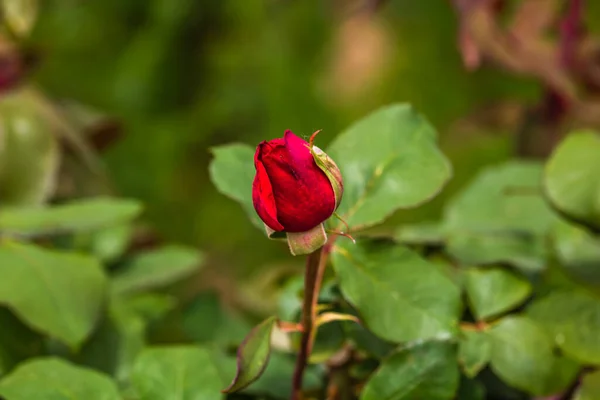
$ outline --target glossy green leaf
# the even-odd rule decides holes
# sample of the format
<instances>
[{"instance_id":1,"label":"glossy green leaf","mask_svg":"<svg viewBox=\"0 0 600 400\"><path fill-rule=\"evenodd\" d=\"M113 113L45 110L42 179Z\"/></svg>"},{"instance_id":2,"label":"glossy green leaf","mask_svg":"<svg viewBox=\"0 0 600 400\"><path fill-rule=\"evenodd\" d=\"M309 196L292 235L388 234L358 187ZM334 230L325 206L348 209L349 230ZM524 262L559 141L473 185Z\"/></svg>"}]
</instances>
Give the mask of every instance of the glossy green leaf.
<instances>
[{"instance_id":1,"label":"glossy green leaf","mask_svg":"<svg viewBox=\"0 0 600 400\"><path fill-rule=\"evenodd\" d=\"M139 202L132 200L99 197L81 200L76 200L66 204L43 207L31 207L5 208L0 211L0 233L19 235L32 236L93 230L122 223L130 220L141 214L142 208Z\"/></svg>"},{"instance_id":2,"label":"glossy green leaf","mask_svg":"<svg viewBox=\"0 0 600 400\"><path fill-rule=\"evenodd\" d=\"M581 290L556 290L532 304L527 313L551 332L553 340L567 355L583 363L600 364L600 314L600 299Z\"/></svg>"},{"instance_id":3,"label":"glossy green leaf","mask_svg":"<svg viewBox=\"0 0 600 400\"><path fill-rule=\"evenodd\" d=\"M9 306L22 320L35 329L61 340L71 346L76 348L91 333L101 310L105 298L106 280L100 265L94 258L77 254L52 251L31 245L4 242L0 244L0 285L0 302Z\"/></svg>"},{"instance_id":4,"label":"glossy green leaf","mask_svg":"<svg viewBox=\"0 0 600 400\"><path fill-rule=\"evenodd\" d=\"M254 225L264 231L264 225L254 210L252 199L252 184L255 173L255 169L253 164L255 149L248 145L236 143L212 148L212 152L214 156L209 168L211 179L219 192L233 199L240 203Z\"/></svg>"},{"instance_id":5,"label":"glossy green leaf","mask_svg":"<svg viewBox=\"0 0 600 400\"><path fill-rule=\"evenodd\" d=\"M142 253L134 257L124 269L116 273L112 281L112 289L114 293L122 293L135 292L162 287L174 283L191 275L201 267L204 259L204 255L200 251L190 248L174 245L169 245L158 249Z\"/></svg>"},{"instance_id":6,"label":"glossy green leaf","mask_svg":"<svg viewBox=\"0 0 600 400\"><path fill-rule=\"evenodd\" d=\"M173 346L169 347L155 347L144 350L137 358L132 373L132 383L140 399L149 400L162 400L166 399L179 400L220 400L224 398L220 391L221 381L217 367L208 350L193 346Z\"/></svg>"},{"instance_id":7,"label":"glossy green leaf","mask_svg":"<svg viewBox=\"0 0 600 400\"><path fill-rule=\"evenodd\" d=\"M73 400L77 399L96 400L121 400L116 384L107 376L93 370L73 365L63 360L56 358L39 358L30 360L22 364L9 375L0 381L0 395L7 400Z\"/></svg>"},{"instance_id":8,"label":"glossy green leaf","mask_svg":"<svg viewBox=\"0 0 600 400\"><path fill-rule=\"evenodd\" d=\"M378 224L397 210L416 207L430 199L440 191L451 175L451 166L436 144L436 133L434 128L407 104L397 104L382 108L363 118L338 135L329 147L327 153L337 164L341 170L344 183L344 193L338 212L354 230Z\"/></svg>"},{"instance_id":9,"label":"glossy green leaf","mask_svg":"<svg viewBox=\"0 0 600 400\"><path fill-rule=\"evenodd\" d=\"M226 393L232 393L243 389L251 384L259 378L264 371L269 361L271 350L271 337L272 331L277 321L275 317L270 317L252 329L238 348L237 359L237 370L236 375L230 385L223 391Z\"/></svg>"},{"instance_id":10,"label":"glossy green leaf","mask_svg":"<svg viewBox=\"0 0 600 400\"><path fill-rule=\"evenodd\" d=\"M512 316L503 319L489 331L491 346L491 356L490 363L493 370L501 379L511 386L528 392L535 395L549 395L564 389L572 382L578 372L579 366L573 361L554 355L552 343L542 328L532 320L523 316Z\"/></svg>"},{"instance_id":11,"label":"glossy green leaf","mask_svg":"<svg viewBox=\"0 0 600 400\"><path fill-rule=\"evenodd\" d=\"M583 376L581 384L572 400L595 400L600 399L600 372L598 370L587 374Z\"/></svg>"},{"instance_id":12,"label":"glossy green leaf","mask_svg":"<svg viewBox=\"0 0 600 400\"><path fill-rule=\"evenodd\" d=\"M579 131L569 135L554 151L546 167L544 181L544 188L548 199L557 209L574 220L591 226L600 229L600 156L600 134L592 131Z\"/></svg>"},{"instance_id":13,"label":"glossy green leaf","mask_svg":"<svg viewBox=\"0 0 600 400\"><path fill-rule=\"evenodd\" d=\"M400 342L455 334L457 327L457 320L461 310L460 290L447 276L431 263L423 259L416 253L400 245L388 242L366 241L359 241L356 245L349 241L340 242L334 249L333 264L344 297L358 310L360 319L369 329L382 338L394 342Z\"/></svg>"},{"instance_id":14,"label":"glossy green leaf","mask_svg":"<svg viewBox=\"0 0 600 400\"><path fill-rule=\"evenodd\" d=\"M523 303L532 292L531 284L523 277L515 272L502 268L471 268L466 272L465 287L468 298L471 308L478 320L485 320L503 313L510 310Z\"/></svg>"},{"instance_id":15,"label":"glossy green leaf","mask_svg":"<svg viewBox=\"0 0 600 400\"><path fill-rule=\"evenodd\" d=\"M553 233L553 243L556 250L556 254L560 267L566 272L568 276L583 284L597 287L600 286L600 236L596 236L591 234L586 230L578 226L562 221L555 226Z\"/></svg>"},{"instance_id":16,"label":"glossy green leaf","mask_svg":"<svg viewBox=\"0 0 600 400\"><path fill-rule=\"evenodd\" d=\"M467 377L472 378L474 377L486 366L490 359L491 355L491 345L489 336L485 332L469 330L466 330L462 332L460 339L458 354L458 359L463 371Z\"/></svg>"},{"instance_id":17,"label":"glossy green leaf","mask_svg":"<svg viewBox=\"0 0 600 400\"><path fill-rule=\"evenodd\" d=\"M387 358L367 383L361 395L359 400L449 400L454 398L459 385L459 372L456 360L456 351L454 343L439 341L432 341L407 346Z\"/></svg>"}]
</instances>

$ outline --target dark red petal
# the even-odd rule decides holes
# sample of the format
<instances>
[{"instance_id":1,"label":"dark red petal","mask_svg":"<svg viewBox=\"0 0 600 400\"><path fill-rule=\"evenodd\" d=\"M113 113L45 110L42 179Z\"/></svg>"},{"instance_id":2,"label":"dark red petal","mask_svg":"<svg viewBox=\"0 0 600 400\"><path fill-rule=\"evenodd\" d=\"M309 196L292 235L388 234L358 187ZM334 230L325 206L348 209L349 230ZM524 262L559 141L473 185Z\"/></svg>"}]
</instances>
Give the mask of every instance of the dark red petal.
<instances>
[{"instance_id":1,"label":"dark red petal","mask_svg":"<svg viewBox=\"0 0 600 400\"><path fill-rule=\"evenodd\" d=\"M283 225L277 220L277 211L272 186L269 177L263 164L260 160L261 156L260 153L264 143L259 144L259 145L255 154L255 162L256 174L253 183L252 192L253 204L257 213L263 222L272 229L276 231L283 231L284 229Z\"/></svg>"}]
</instances>

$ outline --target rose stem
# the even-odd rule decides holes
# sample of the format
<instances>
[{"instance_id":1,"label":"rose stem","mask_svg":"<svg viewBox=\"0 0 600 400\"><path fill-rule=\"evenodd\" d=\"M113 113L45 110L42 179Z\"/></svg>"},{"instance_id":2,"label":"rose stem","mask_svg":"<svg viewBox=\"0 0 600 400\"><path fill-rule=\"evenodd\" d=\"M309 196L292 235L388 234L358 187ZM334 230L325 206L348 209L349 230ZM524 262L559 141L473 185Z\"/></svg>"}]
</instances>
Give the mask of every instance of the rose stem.
<instances>
[{"instance_id":1,"label":"rose stem","mask_svg":"<svg viewBox=\"0 0 600 400\"><path fill-rule=\"evenodd\" d=\"M316 329L315 322L317 315L318 298L323 278L325 268L327 260L327 256L323 254L325 247L321 247L307 256L304 285L304 295L302 311L302 319L301 324L303 329L302 332L300 348L296 363L292 384L292 400L301 400L301 396L303 376L313 344Z\"/></svg>"}]
</instances>

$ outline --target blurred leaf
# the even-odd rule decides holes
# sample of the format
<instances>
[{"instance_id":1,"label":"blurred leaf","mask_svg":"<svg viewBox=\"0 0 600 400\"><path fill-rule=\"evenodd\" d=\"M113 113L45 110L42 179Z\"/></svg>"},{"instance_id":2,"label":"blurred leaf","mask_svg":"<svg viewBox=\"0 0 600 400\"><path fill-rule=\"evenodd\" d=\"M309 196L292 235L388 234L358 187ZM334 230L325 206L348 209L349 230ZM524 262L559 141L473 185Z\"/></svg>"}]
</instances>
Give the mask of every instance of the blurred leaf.
<instances>
[{"instance_id":1,"label":"blurred leaf","mask_svg":"<svg viewBox=\"0 0 600 400\"><path fill-rule=\"evenodd\" d=\"M382 222L395 211L401 208L414 208L435 196L443 187L451 175L451 166L436 144L436 133L434 128L407 104L397 104L382 108L363 118L338 135L328 149L327 154L339 165L344 181L344 194L338 212L350 226L353 231Z\"/></svg>"},{"instance_id":2,"label":"blurred leaf","mask_svg":"<svg viewBox=\"0 0 600 400\"><path fill-rule=\"evenodd\" d=\"M319 364L324 363L331 358L334 354L338 353L344 344L346 339L342 325L338 320L322 326L317 330L317 332L309 359L309 363L314 364ZM298 339L298 348L299 346L299 334L294 337Z\"/></svg>"},{"instance_id":3,"label":"blurred leaf","mask_svg":"<svg viewBox=\"0 0 600 400\"><path fill-rule=\"evenodd\" d=\"M4 95L0 99L0 202L3 206L28 205L38 205L42 203L53 193L58 172L60 157L59 143L49 123L29 97L26 90L17 90ZM4 0L3 3L9 3L14 0Z\"/></svg>"},{"instance_id":4,"label":"blurred leaf","mask_svg":"<svg viewBox=\"0 0 600 400\"><path fill-rule=\"evenodd\" d=\"M102 319L93 335L89 338L76 356L76 360L80 363L87 365L111 375L121 384L128 383L133 365L138 355L146 347L146 331L149 324L162 317L175 306L173 299L164 295L147 293L133 295L126 298L113 298L110 302L107 315Z\"/></svg>"},{"instance_id":5,"label":"blurred leaf","mask_svg":"<svg viewBox=\"0 0 600 400\"><path fill-rule=\"evenodd\" d=\"M593 131L579 131L568 135L555 150L547 164L544 179L544 188L549 201L561 212L578 222L600 229L600 156L600 135Z\"/></svg>"},{"instance_id":6,"label":"blurred leaf","mask_svg":"<svg viewBox=\"0 0 600 400\"><path fill-rule=\"evenodd\" d=\"M360 241L355 245L348 241L334 247L333 264L343 295L359 311L359 317L369 329L382 338L394 342L400 342L441 336L454 335L461 306L459 288L435 266L407 248L393 243L368 241Z\"/></svg>"},{"instance_id":7,"label":"blurred leaf","mask_svg":"<svg viewBox=\"0 0 600 400\"><path fill-rule=\"evenodd\" d=\"M491 355L491 345L489 336L484 332L468 330L464 330L460 338L458 357L459 363L462 367L462 369L467 377L472 378L476 376L487 364L489 362Z\"/></svg>"},{"instance_id":8,"label":"blurred leaf","mask_svg":"<svg viewBox=\"0 0 600 400\"><path fill-rule=\"evenodd\" d=\"M176 282L191 275L201 267L204 260L204 255L198 250L181 246L173 245L169 245L158 249L139 254L132 259L123 269L116 273L112 279L112 289L114 293L119 294L135 292L162 287Z\"/></svg>"},{"instance_id":9,"label":"blurred leaf","mask_svg":"<svg viewBox=\"0 0 600 400\"><path fill-rule=\"evenodd\" d=\"M239 202L255 226L264 231L264 225L258 216L254 208L252 198L252 184L255 173L255 169L253 164L255 149L245 144L231 144L212 148L214 156L209 168L211 179L219 192Z\"/></svg>"},{"instance_id":10,"label":"blurred leaf","mask_svg":"<svg viewBox=\"0 0 600 400\"><path fill-rule=\"evenodd\" d=\"M442 224L438 222L423 222L425 223L407 224L402 226L395 232L394 236L399 242L410 244L422 244L439 245L444 243L446 236Z\"/></svg>"},{"instance_id":11,"label":"blurred leaf","mask_svg":"<svg viewBox=\"0 0 600 400\"><path fill-rule=\"evenodd\" d=\"M133 226L129 224L122 224L104 228L97 231L92 234L91 241L90 252L97 256L101 260L104 262L113 262L124 254L128 246L133 235Z\"/></svg>"},{"instance_id":12,"label":"blurred leaf","mask_svg":"<svg viewBox=\"0 0 600 400\"><path fill-rule=\"evenodd\" d=\"M592 286L600 286L600 237L591 235L588 231L575 225L561 221L555 225L553 232L553 242L556 250L556 254L561 266L569 276L581 283Z\"/></svg>"},{"instance_id":13,"label":"blurred leaf","mask_svg":"<svg viewBox=\"0 0 600 400\"><path fill-rule=\"evenodd\" d=\"M554 355L551 341L541 327L529 318L522 316L511 316L503 319L489 331L491 343L491 366L493 370L500 378L513 387L523 390L535 395L547 395L559 392L567 387L577 375L579 366L572 361Z\"/></svg>"},{"instance_id":14,"label":"blurred leaf","mask_svg":"<svg viewBox=\"0 0 600 400\"><path fill-rule=\"evenodd\" d=\"M516 273L504 268L471 268L466 272L465 287L471 308L478 320L484 320L489 319L512 309L525 301L532 291L530 283L524 278Z\"/></svg>"},{"instance_id":15,"label":"blurred leaf","mask_svg":"<svg viewBox=\"0 0 600 400\"><path fill-rule=\"evenodd\" d=\"M271 351L271 337L272 331L276 323L276 317L270 317L253 328L238 348L237 359L237 371L232 383L223 391L226 393L232 393L240 390L248 386L258 379L264 371L268 364Z\"/></svg>"},{"instance_id":16,"label":"blurred leaf","mask_svg":"<svg viewBox=\"0 0 600 400\"><path fill-rule=\"evenodd\" d=\"M511 232L537 234L543 234L547 232L556 218L541 196L542 165L534 162L511 161L493 167L489 167L478 173L468 186L448 203L445 210L445 221L448 229L478 233L495 232Z\"/></svg>"},{"instance_id":17,"label":"blurred leaf","mask_svg":"<svg viewBox=\"0 0 600 400\"><path fill-rule=\"evenodd\" d=\"M541 324L550 332L556 344L569 356L584 363L600 364L600 314L600 299L581 290L555 290L547 296L535 301L528 309L528 315Z\"/></svg>"},{"instance_id":18,"label":"blurred leaf","mask_svg":"<svg viewBox=\"0 0 600 400\"><path fill-rule=\"evenodd\" d=\"M272 351L268 365L260 377L251 385L240 392L244 395L264 395L279 399L285 400L289 399L292 391L292 379L295 367L295 355ZM225 354L216 350L213 354L219 368L223 382L230 382L233 378L236 367L236 358ZM308 365L305 371L303 382L303 388L306 390L315 390L322 386L322 378L319 372L319 367L312 365Z\"/></svg>"},{"instance_id":19,"label":"blurred leaf","mask_svg":"<svg viewBox=\"0 0 600 400\"><path fill-rule=\"evenodd\" d=\"M7 309L0 307L0 378L10 371L14 366L28 357L32 357L41 352L43 344L41 336L35 333L23 323Z\"/></svg>"},{"instance_id":20,"label":"blurred leaf","mask_svg":"<svg viewBox=\"0 0 600 400\"><path fill-rule=\"evenodd\" d=\"M591 372L583 376L582 382L572 400L595 400L600 398L600 371L596 370L598 371Z\"/></svg>"},{"instance_id":21,"label":"blurred leaf","mask_svg":"<svg viewBox=\"0 0 600 400\"><path fill-rule=\"evenodd\" d=\"M470 265L487 265L501 263L513 265L525 272L532 271L538 271L544 268L547 254L546 244L543 237L525 234L519 235L502 232L486 233L468 232L452 232L447 241L447 249L448 253L463 264Z\"/></svg>"},{"instance_id":22,"label":"blurred leaf","mask_svg":"<svg viewBox=\"0 0 600 400\"><path fill-rule=\"evenodd\" d=\"M225 397L220 393L221 381L217 368L208 351L202 348L191 346L173 346L171 347L158 347L145 349L137 358L132 373L132 382L140 398L146 400L162 400L166 399L181 400L219 400Z\"/></svg>"},{"instance_id":23,"label":"blurred leaf","mask_svg":"<svg viewBox=\"0 0 600 400\"><path fill-rule=\"evenodd\" d=\"M351 340L358 349L367 353L378 359L382 359L386 357L396 348L395 344L386 341L377 336L363 325L349 322L342 325L349 340Z\"/></svg>"},{"instance_id":24,"label":"blurred leaf","mask_svg":"<svg viewBox=\"0 0 600 400\"><path fill-rule=\"evenodd\" d=\"M456 351L454 343L440 341L431 341L418 344L410 345L401 349L386 359L367 383L360 397L361 400L379 400L383 399L398 400L449 400L454 398L459 385L459 373L456 361Z\"/></svg>"},{"instance_id":25,"label":"blurred leaf","mask_svg":"<svg viewBox=\"0 0 600 400\"><path fill-rule=\"evenodd\" d=\"M2 8L1 9L2 15L12 32L20 36L25 36L29 34L35 22L38 11L38 0L2 0L1 3Z\"/></svg>"},{"instance_id":26,"label":"blurred leaf","mask_svg":"<svg viewBox=\"0 0 600 400\"><path fill-rule=\"evenodd\" d=\"M457 395L455 398L458 400L485 400L486 398L485 394L486 394L485 386L478 380L468 379L464 377L461 377L460 383Z\"/></svg>"},{"instance_id":27,"label":"blurred leaf","mask_svg":"<svg viewBox=\"0 0 600 400\"><path fill-rule=\"evenodd\" d=\"M120 383L128 382L134 360L146 345L145 334L146 324L143 318L127 309L121 304L111 304L107 316L100 321L95 332L85 343L75 358L77 362L113 376Z\"/></svg>"},{"instance_id":28,"label":"blurred leaf","mask_svg":"<svg viewBox=\"0 0 600 400\"><path fill-rule=\"evenodd\" d=\"M59 339L74 348L79 346L84 339L92 332L105 298L106 280L101 267L96 259L82 255L47 250L31 245L5 242L0 244L0 281L0 303L6 304L24 321L35 329Z\"/></svg>"},{"instance_id":29,"label":"blurred leaf","mask_svg":"<svg viewBox=\"0 0 600 400\"><path fill-rule=\"evenodd\" d=\"M225 346L238 345L244 338L251 327L248 323L239 316L232 313L225 309L221 303L217 294L210 292L205 293L200 293L184 310L183 327L188 337L199 343L214 342L220 345Z\"/></svg>"},{"instance_id":30,"label":"blurred leaf","mask_svg":"<svg viewBox=\"0 0 600 400\"><path fill-rule=\"evenodd\" d=\"M55 358L36 358L22 364L9 375L0 381L0 395L7 400L72 400L77 399L100 400L117 400L121 399L115 384L109 377L93 370L73 365L65 361Z\"/></svg>"},{"instance_id":31,"label":"blurred leaf","mask_svg":"<svg viewBox=\"0 0 600 400\"><path fill-rule=\"evenodd\" d=\"M45 207L5 208L0 211L0 232L7 234L33 236L71 232L88 231L122 223L130 220L141 214L142 208L139 202L132 200L99 197L95 198L72 201L66 204Z\"/></svg>"},{"instance_id":32,"label":"blurred leaf","mask_svg":"<svg viewBox=\"0 0 600 400\"><path fill-rule=\"evenodd\" d=\"M447 203L445 210L444 227L449 237L449 252L464 263L486 264L497 262L511 262L516 266L526 269L539 269L543 267L542 259L544 255L542 235L546 234L556 218L541 196L542 165L532 162L512 161L493 167L489 167L478 174L469 186Z\"/></svg>"}]
</instances>

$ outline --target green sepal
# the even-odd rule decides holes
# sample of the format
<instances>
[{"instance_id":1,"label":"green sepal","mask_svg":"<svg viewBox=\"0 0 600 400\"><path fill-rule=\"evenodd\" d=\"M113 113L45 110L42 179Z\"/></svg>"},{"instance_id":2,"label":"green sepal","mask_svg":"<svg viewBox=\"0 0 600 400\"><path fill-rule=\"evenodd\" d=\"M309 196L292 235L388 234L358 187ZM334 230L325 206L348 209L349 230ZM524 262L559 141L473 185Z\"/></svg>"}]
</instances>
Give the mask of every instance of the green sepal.
<instances>
[{"instance_id":1,"label":"green sepal","mask_svg":"<svg viewBox=\"0 0 600 400\"><path fill-rule=\"evenodd\" d=\"M343 182L341 173L336 163L324 152L318 147L313 145L310 150L317 165L327 176L332 186L334 192L336 205L336 210L341 201L343 193Z\"/></svg>"},{"instance_id":2,"label":"green sepal","mask_svg":"<svg viewBox=\"0 0 600 400\"><path fill-rule=\"evenodd\" d=\"M301 255L310 254L327 243L327 235L323 223L310 230L305 232L293 233L288 232L287 235L288 244L292 255Z\"/></svg>"},{"instance_id":3,"label":"green sepal","mask_svg":"<svg viewBox=\"0 0 600 400\"><path fill-rule=\"evenodd\" d=\"M276 240L286 240L287 236L286 237L286 232L282 231L276 231L270 228L268 225L264 224L265 230L267 235L269 239Z\"/></svg>"}]
</instances>

